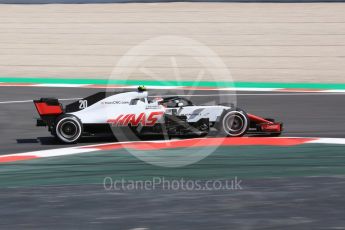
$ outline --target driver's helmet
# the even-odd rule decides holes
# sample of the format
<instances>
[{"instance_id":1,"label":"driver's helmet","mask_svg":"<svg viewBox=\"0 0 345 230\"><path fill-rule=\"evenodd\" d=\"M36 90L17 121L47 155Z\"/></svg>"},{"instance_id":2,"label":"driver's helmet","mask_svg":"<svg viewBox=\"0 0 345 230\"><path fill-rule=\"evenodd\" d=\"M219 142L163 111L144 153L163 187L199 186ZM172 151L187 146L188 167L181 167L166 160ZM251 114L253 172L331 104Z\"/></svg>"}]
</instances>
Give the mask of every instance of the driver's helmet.
<instances>
[{"instance_id":1,"label":"driver's helmet","mask_svg":"<svg viewBox=\"0 0 345 230\"><path fill-rule=\"evenodd\" d=\"M147 91L146 87L144 86L140 86L137 88L139 92L142 92Z\"/></svg>"}]
</instances>

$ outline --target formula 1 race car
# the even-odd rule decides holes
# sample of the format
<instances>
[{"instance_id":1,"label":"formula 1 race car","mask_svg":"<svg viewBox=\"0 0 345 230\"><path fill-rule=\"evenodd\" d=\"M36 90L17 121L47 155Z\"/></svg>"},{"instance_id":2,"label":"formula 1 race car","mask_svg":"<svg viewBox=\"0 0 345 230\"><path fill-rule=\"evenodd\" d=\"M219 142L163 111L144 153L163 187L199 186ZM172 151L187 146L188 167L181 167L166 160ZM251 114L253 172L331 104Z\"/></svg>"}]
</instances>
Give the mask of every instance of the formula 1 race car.
<instances>
[{"instance_id":1,"label":"formula 1 race car","mask_svg":"<svg viewBox=\"0 0 345 230\"><path fill-rule=\"evenodd\" d=\"M83 136L92 136L102 133L112 133L116 136L117 131L124 127L131 130L139 137L146 135L160 135L164 134L170 137L197 136L204 136L208 134L213 130L217 135L234 137L238 137L247 134L262 134L278 136L282 133L283 124L272 119L266 119L250 114L232 105L216 105L212 106L194 105L189 99L177 96L171 97L156 98L150 101L145 87L139 87L138 91L130 92L113 93L109 95L105 92L100 92L67 105L63 108L58 99L50 98L42 98L38 100L33 100L40 117L37 121L37 126L47 126L52 135L64 143L75 143Z\"/></svg>"}]
</instances>

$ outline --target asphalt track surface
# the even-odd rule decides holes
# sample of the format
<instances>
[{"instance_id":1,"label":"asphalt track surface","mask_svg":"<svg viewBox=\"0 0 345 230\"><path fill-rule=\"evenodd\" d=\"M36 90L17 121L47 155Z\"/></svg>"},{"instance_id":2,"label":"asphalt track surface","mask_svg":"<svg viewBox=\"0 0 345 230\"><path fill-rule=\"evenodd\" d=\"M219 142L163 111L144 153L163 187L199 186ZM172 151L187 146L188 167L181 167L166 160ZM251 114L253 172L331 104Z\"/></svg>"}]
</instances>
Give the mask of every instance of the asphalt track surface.
<instances>
[{"instance_id":1,"label":"asphalt track surface","mask_svg":"<svg viewBox=\"0 0 345 230\"><path fill-rule=\"evenodd\" d=\"M285 130L283 136L298 137L345 137L345 124L343 120L345 116L344 100L345 94L301 93L248 92L237 92L237 105L246 111L261 116L275 118L276 120L284 122ZM0 154L16 153L53 148L67 147L55 141L45 127L35 127L35 119L38 115L33 104L30 100L37 99L41 97L53 97L62 99L77 98L82 98L96 92L102 91L99 89L65 88L14 87L1 87L0 102L0 129L1 136L0 145L1 147ZM175 91L150 90L149 95L180 94L192 94L191 99L197 104L201 104L219 100L220 97L225 98L230 97L226 95L218 95L218 92L212 91ZM81 145L104 142L104 138L90 138L82 140ZM221 91L219 94L232 94L235 92ZM73 101L63 101L63 103L69 103Z\"/></svg>"},{"instance_id":2,"label":"asphalt track surface","mask_svg":"<svg viewBox=\"0 0 345 230\"><path fill-rule=\"evenodd\" d=\"M286 178L247 180L243 191L212 191L208 192L188 191L153 191L125 192L105 191L101 185L85 185L12 188L0 188L1 218L0 228L5 229L165 229L342 229L345 225L344 219L344 201L343 194L345 183L342 177L292 177ZM343 121L345 110L343 104L345 95L256 92L238 92L238 106L252 113L282 120L285 124L285 136L318 137L345 137L345 125ZM65 147L52 139L45 128L35 127L36 110L31 102L0 103L1 154L16 153L36 150ZM33 100L40 97L75 98L83 97L100 90L98 89L16 87L1 87L0 102ZM197 91L193 94L210 96L193 96L195 103L202 103L212 99L214 91ZM105 142L102 138L84 140L81 145ZM171 93L170 91L149 91L153 94Z\"/></svg>"}]
</instances>

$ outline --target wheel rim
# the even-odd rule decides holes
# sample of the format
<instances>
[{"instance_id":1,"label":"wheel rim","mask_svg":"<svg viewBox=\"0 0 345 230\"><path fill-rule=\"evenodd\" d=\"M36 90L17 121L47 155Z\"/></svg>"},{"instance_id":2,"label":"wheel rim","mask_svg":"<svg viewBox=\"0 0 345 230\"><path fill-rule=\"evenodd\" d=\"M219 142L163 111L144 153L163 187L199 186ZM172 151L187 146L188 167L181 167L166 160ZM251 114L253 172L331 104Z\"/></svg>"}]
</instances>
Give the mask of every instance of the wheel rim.
<instances>
[{"instance_id":1,"label":"wheel rim","mask_svg":"<svg viewBox=\"0 0 345 230\"><path fill-rule=\"evenodd\" d=\"M245 116L241 114L238 112L230 112L227 116L223 121L223 125L225 132L232 136L240 136L244 134L245 133L248 122Z\"/></svg>"},{"instance_id":2,"label":"wheel rim","mask_svg":"<svg viewBox=\"0 0 345 230\"><path fill-rule=\"evenodd\" d=\"M73 137L77 136L78 132L78 128L76 124L74 122L70 121L65 121L67 122L62 123L60 129L60 131L61 135L68 139L73 139Z\"/></svg>"},{"instance_id":3,"label":"wheel rim","mask_svg":"<svg viewBox=\"0 0 345 230\"><path fill-rule=\"evenodd\" d=\"M243 129L243 126L244 122L242 118L240 116L236 115L234 115L230 116L227 120L227 126L228 130L230 130L232 132L238 132Z\"/></svg>"},{"instance_id":4,"label":"wheel rim","mask_svg":"<svg viewBox=\"0 0 345 230\"><path fill-rule=\"evenodd\" d=\"M56 134L58 138L64 142L69 143L71 143L75 141L80 137L82 128L81 129L81 125L73 118L68 117L60 120L56 126Z\"/></svg>"}]
</instances>

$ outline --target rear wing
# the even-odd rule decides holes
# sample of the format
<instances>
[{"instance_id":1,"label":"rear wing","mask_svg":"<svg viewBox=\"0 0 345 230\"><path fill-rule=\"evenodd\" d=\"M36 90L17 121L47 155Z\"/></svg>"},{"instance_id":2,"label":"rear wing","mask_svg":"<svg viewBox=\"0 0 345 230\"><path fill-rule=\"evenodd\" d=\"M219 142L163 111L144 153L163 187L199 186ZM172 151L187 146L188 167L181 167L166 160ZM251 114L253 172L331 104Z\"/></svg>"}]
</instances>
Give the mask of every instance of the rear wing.
<instances>
[{"instance_id":1,"label":"rear wing","mask_svg":"<svg viewBox=\"0 0 345 230\"><path fill-rule=\"evenodd\" d=\"M41 99L33 101L37 110L38 114L42 117L43 116L57 116L63 113L63 109L61 104L59 103L58 99L52 98L41 98Z\"/></svg>"}]
</instances>

